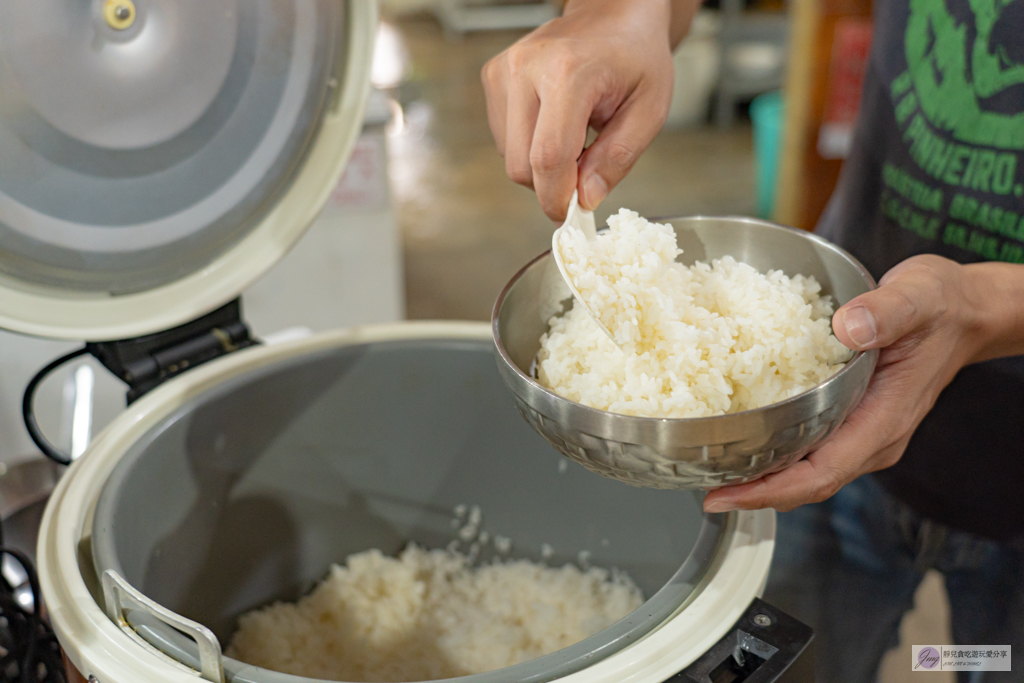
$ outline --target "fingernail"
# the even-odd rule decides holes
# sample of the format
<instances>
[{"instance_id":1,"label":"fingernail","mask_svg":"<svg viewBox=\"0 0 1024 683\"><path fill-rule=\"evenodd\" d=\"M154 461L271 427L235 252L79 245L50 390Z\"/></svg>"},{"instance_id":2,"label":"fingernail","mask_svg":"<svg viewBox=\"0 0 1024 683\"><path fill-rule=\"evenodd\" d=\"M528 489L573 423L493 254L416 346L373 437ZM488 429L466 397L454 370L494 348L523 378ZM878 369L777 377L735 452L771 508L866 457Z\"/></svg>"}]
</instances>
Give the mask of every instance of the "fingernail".
<instances>
[{"instance_id":1,"label":"fingernail","mask_svg":"<svg viewBox=\"0 0 1024 683\"><path fill-rule=\"evenodd\" d=\"M589 210L593 210L604 200L608 193L608 188L606 183L602 177L595 172L587 178L583 186L583 204L585 209Z\"/></svg>"},{"instance_id":2,"label":"fingernail","mask_svg":"<svg viewBox=\"0 0 1024 683\"><path fill-rule=\"evenodd\" d=\"M861 347L871 344L877 339L877 327L873 316L868 309L862 306L858 306L844 312L843 319L843 324L848 335L853 342Z\"/></svg>"},{"instance_id":3,"label":"fingernail","mask_svg":"<svg viewBox=\"0 0 1024 683\"><path fill-rule=\"evenodd\" d=\"M704 507L705 512L710 513L723 513L737 509L734 503L727 500L722 500L714 500L710 502L705 502Z\"/></svg>"}]
</instances>

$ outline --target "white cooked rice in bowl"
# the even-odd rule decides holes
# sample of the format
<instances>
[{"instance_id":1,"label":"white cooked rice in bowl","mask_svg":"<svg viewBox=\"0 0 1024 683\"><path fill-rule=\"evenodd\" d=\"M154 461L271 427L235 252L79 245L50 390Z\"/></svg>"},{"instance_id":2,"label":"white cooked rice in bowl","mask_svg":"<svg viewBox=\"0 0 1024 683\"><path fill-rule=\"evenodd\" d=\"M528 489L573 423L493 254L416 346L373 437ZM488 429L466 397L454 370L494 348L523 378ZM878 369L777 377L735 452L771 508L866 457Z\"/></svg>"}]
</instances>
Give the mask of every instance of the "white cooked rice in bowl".
<instances>
[{"instance_id":1,"label":"white cooked rice in bowl","mask_svg":"<svg viewBox=\"0 0 1024 683\"><path fill-rule=\"evenodd\" d=\"M767 406L808 390L840 370L852 354L831 333L832 302L814 278L771 271L766 274L728 257L687 267L675 261L680 252L672 226L652 223L623 208L608 220L609 228L590 241L577 229L564 231L558 244L568 274L583 298L617 340L617 347L579 306L551 319L537 356L538 381L561 396L587 406L628 415L675 418L706 417Z\"/></svg>"}]
</instances>

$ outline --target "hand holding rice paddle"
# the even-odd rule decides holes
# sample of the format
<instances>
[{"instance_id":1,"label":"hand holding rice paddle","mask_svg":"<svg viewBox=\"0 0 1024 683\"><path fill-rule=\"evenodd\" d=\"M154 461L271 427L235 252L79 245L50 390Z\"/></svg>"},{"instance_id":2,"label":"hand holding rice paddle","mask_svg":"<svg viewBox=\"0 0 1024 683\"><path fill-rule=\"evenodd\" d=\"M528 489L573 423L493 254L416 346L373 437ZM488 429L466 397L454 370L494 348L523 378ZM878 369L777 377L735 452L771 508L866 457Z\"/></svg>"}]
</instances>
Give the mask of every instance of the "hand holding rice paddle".
<instances>
[{"instance_id":1,"label":"hand holding rice paddle","mask_svg":"<svg viewBox=\"0 0 1024 683\"><path fill-rule=\"evenodd\" d=\"M585 211L578 204L578 191L574 191L567 211L565 223L554 231L552 238L552 255L559 271L573 295L576 305L582 307L601 330L615 343L615 338L601 320L595 311L591 309L576 287L573 279L567 272L562 254L562 244L569 244L579 240L580 236L588 240L596 239L596 226L592 211Z\"/></svg>"}]
</instances>

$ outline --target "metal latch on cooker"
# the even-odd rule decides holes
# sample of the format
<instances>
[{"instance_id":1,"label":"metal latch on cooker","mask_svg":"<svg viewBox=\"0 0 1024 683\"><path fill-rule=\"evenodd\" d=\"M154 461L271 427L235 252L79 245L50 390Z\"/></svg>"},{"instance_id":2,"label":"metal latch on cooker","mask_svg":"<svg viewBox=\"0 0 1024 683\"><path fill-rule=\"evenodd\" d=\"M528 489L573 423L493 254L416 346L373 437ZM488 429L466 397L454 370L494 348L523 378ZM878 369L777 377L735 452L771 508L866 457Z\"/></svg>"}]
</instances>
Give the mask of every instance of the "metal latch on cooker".
<instances>
[{"instance_id":1,"label":"metal latch on cooker","mask_svg":"<svg viewBox=\"0 0 1024 683\"><path fill-rule=\"evenodd\" d=\"M813 655L810 646L814 634L811 628L756 597L730 631L688 667L664 683L801 683L814 680Z\"/></svg>"},{"instance_id":2,"label":"metal latch on cooker","mask_svg":"<svg viewBox=\"0 0 1024 683\"><path fill-rule=\"evenodd\" d=\"M69 464L72 458L53 446L40 430L34 414L34 397L37 387L47 375L71 360L88 354L93 356L116 376L128 385L127 404L131 403L166 381L188 370L237 350L256 344L246 323L242 320L240 298L235 300L199 318L174 328L130 339L99 342L87 342L85 346L55 360L36 373L26 388L22 407L23 417L30 436L44 454L62 464Z\"/></svg>"}]
</instances>

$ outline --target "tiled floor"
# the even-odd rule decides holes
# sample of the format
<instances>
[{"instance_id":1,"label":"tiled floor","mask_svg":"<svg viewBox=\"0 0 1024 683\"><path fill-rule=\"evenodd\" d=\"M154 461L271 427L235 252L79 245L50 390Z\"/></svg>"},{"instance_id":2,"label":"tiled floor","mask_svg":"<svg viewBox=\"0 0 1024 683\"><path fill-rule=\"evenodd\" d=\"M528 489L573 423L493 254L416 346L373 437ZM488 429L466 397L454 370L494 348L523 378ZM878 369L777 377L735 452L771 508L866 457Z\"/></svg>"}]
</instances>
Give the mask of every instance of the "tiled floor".
<instances>
[{"instance_id":1,"label":"tiled floor","mask_svg":"<svg viewBox=\"0 0 1024 683\"><path fill-rule=\"evenodd\" d=\"M405 125L390 137L391 182L404 241L407 310L410 318L488 319L495 295L517 269L548 246L553 226L539 208L531 191L512 184L505 176L503 161L495 150L486 121L484 100L478 77L483 63L520 35L513 32L473 34L458 43L445 42L438 25L428 18L403 20L397 24L413 59L412 78L398 90L405 114ZM599 220L622 205L652 217L679 214L751 214L754 206L750 126L740 125L727 132L706 128L662 132L624 183L611 194L599 212ZM910 644L949 643L947 610L939 576L931 574L917 593L917 609L903 621L902 646L888 655L879 680L883 683L906 683L921 677L910 672ZM928 683L953 683L942 674L931 674Z\"/></svg>"}]
</instances>

